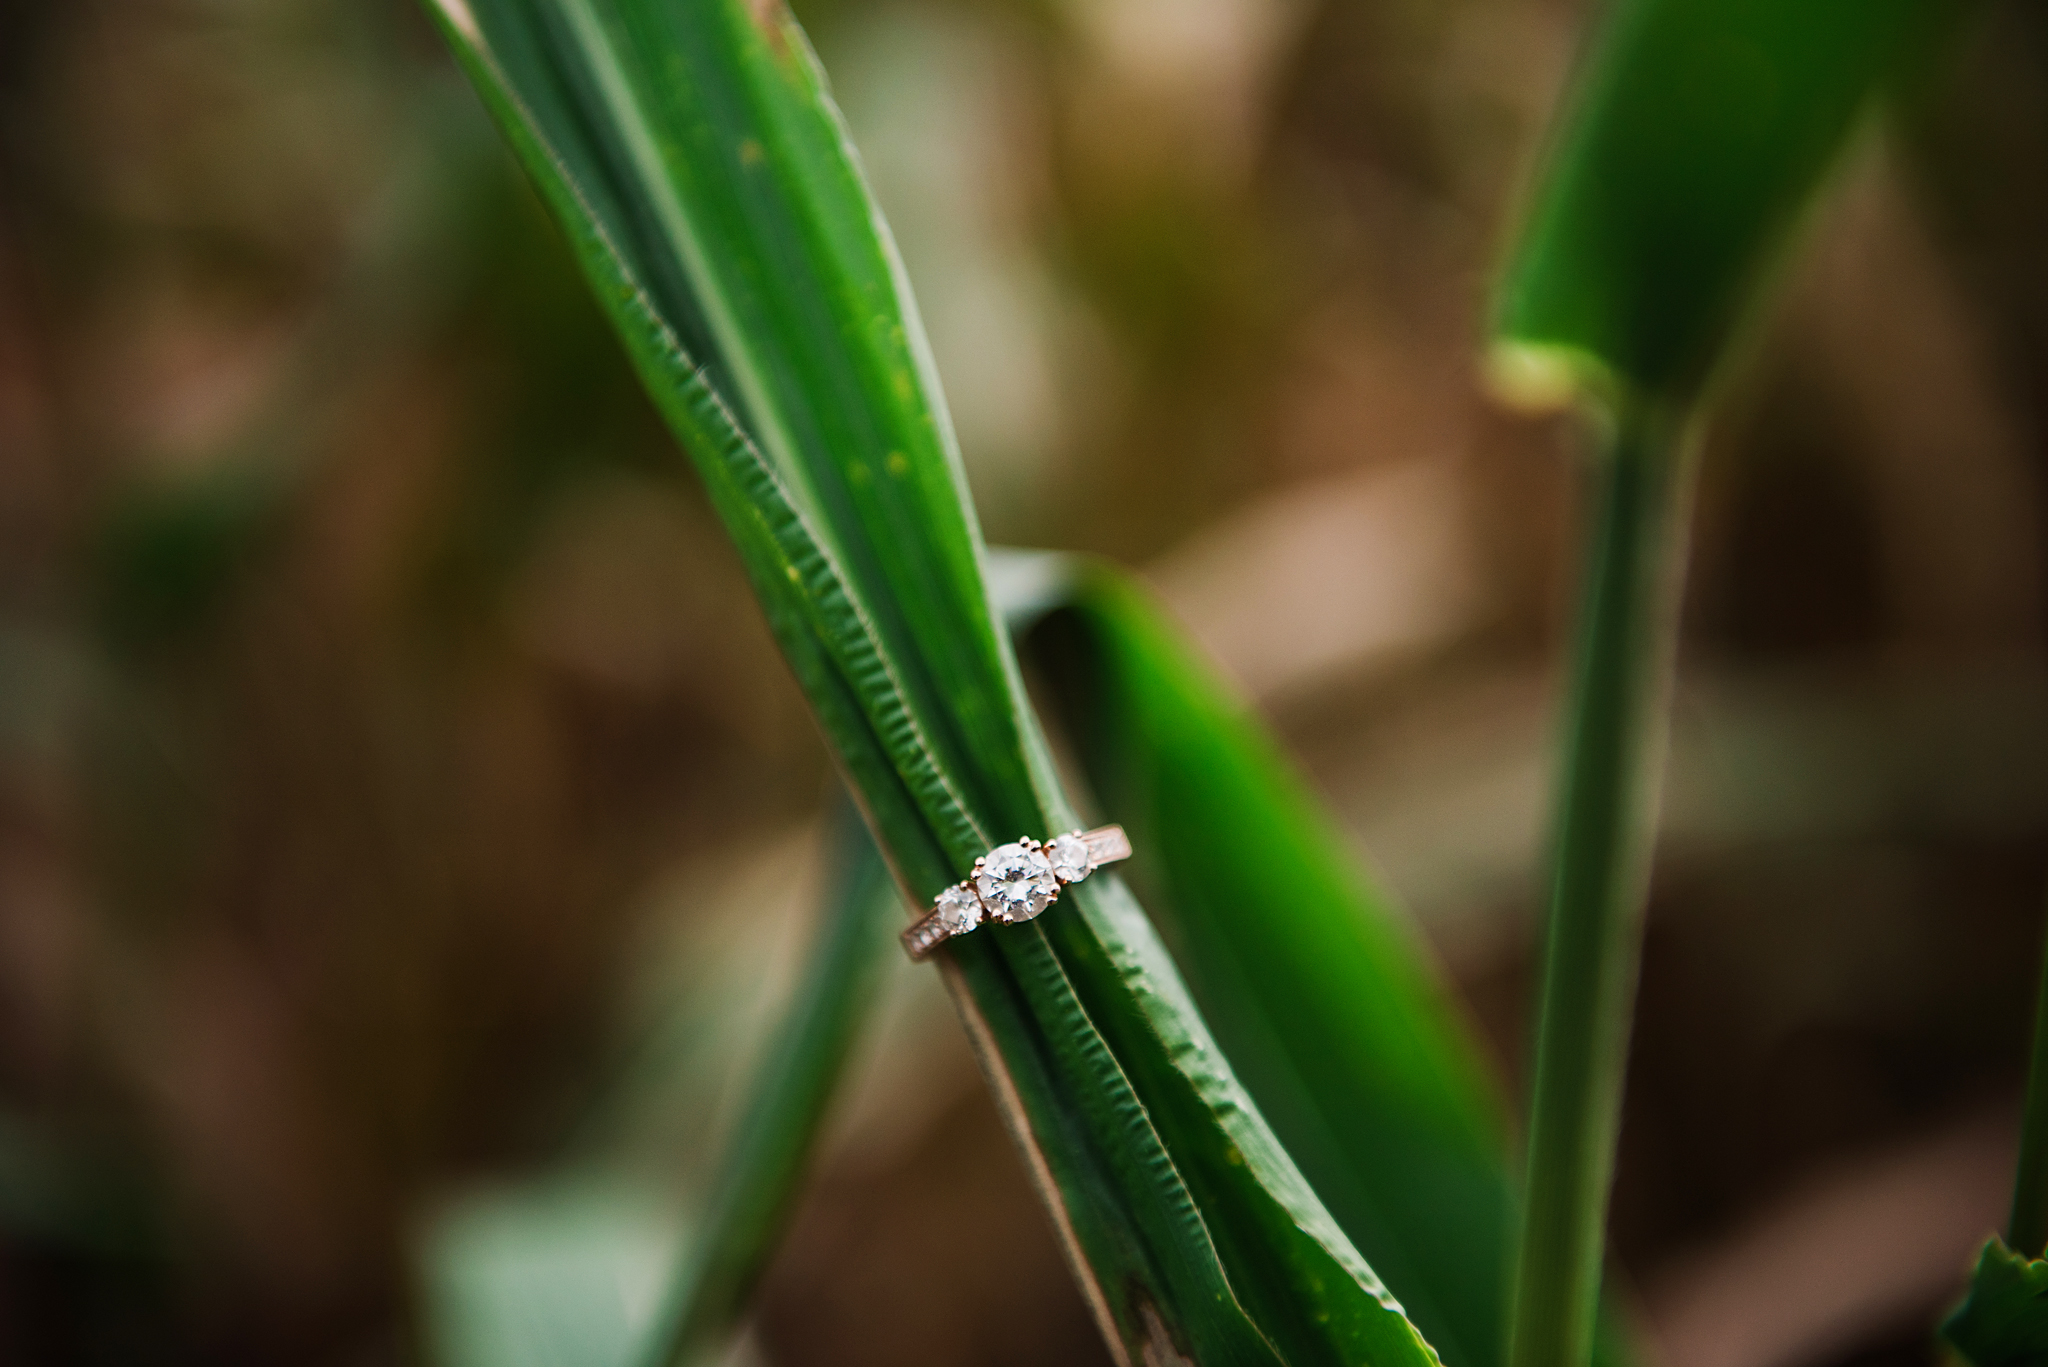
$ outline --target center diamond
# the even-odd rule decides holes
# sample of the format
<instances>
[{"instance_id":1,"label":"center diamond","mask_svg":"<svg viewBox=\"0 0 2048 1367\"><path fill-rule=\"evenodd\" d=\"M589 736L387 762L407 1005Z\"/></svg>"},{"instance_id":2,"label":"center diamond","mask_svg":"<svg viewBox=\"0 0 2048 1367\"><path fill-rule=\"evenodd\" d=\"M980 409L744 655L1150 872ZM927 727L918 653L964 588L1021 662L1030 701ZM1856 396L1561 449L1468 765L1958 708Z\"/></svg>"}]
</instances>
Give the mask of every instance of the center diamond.
<instances>
[{"instance_id":1,"label":"center diamond","mask_svg":"<svg viewBox=\"0 0 2048 1367\"><path fill-rule=\"evenodd\" d=\"M1034 918L1044 910L1058 893L1059 883L1046 856L1033 846L1019 842L999 846L985 856L974 879L975 886L991 915L1004 922L1020 922Z\"/></svg>"}]
</instances>

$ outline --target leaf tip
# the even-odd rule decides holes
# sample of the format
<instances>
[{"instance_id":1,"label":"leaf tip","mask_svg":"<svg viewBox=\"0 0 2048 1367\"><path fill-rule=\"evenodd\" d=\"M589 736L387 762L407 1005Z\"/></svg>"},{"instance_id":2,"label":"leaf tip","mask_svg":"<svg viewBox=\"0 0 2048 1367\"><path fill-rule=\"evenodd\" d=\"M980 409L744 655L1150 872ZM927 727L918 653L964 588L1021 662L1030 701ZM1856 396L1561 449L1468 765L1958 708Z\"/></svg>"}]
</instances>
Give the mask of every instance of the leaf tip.
<instances>
[{"instance_id":1,"label":"leaf tip","mask_svg":"<svg viewBox=\"0 0 2048 1367\"><path fill-rule=\"evenodd\" d=\"M481 31L465 0L433 0L433 4L449 24L469 42L481 47L483 43Z\"/></svg>"},{"instance_id":2,"label":"leaf tip","mask_svg":"<svg viewBox=\"0 0 2048 1367\"><path fill-rule=\"evenodd\" d=\"M1498 402L1519 413L1547 416L1565 411L1580 401L1605 396L1613 386L1607 367L1588 352L1565 345L1504 337L1494 341L1483 361L1483 382L1488 393Z\"/></svg>"}]
</instances>

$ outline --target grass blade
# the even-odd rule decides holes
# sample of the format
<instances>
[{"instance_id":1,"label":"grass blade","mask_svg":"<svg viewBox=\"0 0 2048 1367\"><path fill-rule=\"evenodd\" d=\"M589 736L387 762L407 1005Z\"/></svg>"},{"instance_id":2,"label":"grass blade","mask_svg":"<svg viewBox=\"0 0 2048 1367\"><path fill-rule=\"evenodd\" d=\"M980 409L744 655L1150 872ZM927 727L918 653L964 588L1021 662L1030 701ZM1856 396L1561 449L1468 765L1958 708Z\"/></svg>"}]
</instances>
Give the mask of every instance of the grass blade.
<instances>
[{"instance_id":1,"label":"grass blade","mask_svg":"<svg viewBox=\"0 0 2048 1367\"><path fill-rule=\"evenodd\" d=\"M982 588L979 540L908 293L801 33L779 8L719 0L677 6L641 0L438 0L441 27L563 228L658 406L703 477L781 642L907 895L924 901L999 839L1073 825ZM949 980L1110 1340L1131 1359L1191 1357L1200 1362L1429 1362L1431 1355L1294 1170L1216 1050L1149 925L1107 877L1079 887L1054 923L973 936L947 955Z\"/></svg>"},{"instance_id":2,"label":"grass blade","mask_svg":"<svg viewBox=\"0 0 2048 1367\"><path fill-rule=\"evenodd\" d=\"M835 1087L872 998L885 952L892 953L898 899L884 862L855 813L845 810L840 819L829 904L785 1019L751 1082L753 1092L714 1172L711 1210L694 1233L688 1261L658 1319L645 1360L659 1364L690 1364L720 1348L743 1310L784 1226Z\"/></svg>"},{"instance_id":3,"label":"grass blade","mask_svg":"<svg viewBox=\"0 0 2048 1367\"><path fill-rule=\"evenodd\" d=\"M1688 472L1684 454L1695 407L1805 208L1875 93L1924 50L1959 9L1930 0L1822 0L1792 7L1764 0L1625 0L1602 25L1501 287L1489 373L1506 399L1537 408L1588 405L1601 435L1554 849L1523 1219L1518 1252L1509 1360L1516 1367L1576 1367L1589 1361L1664 732Z\"/></svg>"},{"instance_id":4,"label":"grass blade","mask_svg":"<svg viewBox=\"0 0 2048 1367\"><path fill-rule=\"evenodd\" d=\"M1560 407L1580 394L1611 403L1625 390L1686 402L1722 358L1773 264L1876 90L1926 54L1966 7L1933 0L1814 0L1790 6L1770 0L1619 0L1598 31L1557 132L1499 292L1490 372L1502 393L1538 407Z\"/></svg>"},{"instance_id":5,"label":"grass blade","mask_svg":"<svg viewBox=\"0 0 2048 1367\"><path fill-rule=\"evenodd\" d=\"M1965 1299L1942 1323L1939 1336L1971 1367L2029 1367L2048 1359L2048 1261L2030 1259L1993 1237L1982 1249Z\"/></svg>"},{"instance_id":6,"label":"grass blade","mask_svg":"<svg viewBox=\"0 0 2048 1367\"><path fill-rule=\"evenodd\" d=\"M1673 447L1674 435L1656 413L1629 411L1612 452L1598 467L1593 560L1586 570L1554 848L1550 911L1544 950L1524 1202L1510 1334L1510 1360L1518 1367L1563 1367L1591 1361L1607 1210L1666 730L1689 465Z\"/></svg>"},{"instance_id":7,"label":"grass blade","mask_svg":"<svg viewBox=\"0 0 2048 1367\"><path fill-rule=\"evenodd\" d=\"M1409 925L1360 870L1340 832L1246 703L1227 687L1142 589L1107 565L1031 556L1014 577L1049 586L1018 623L1098 800L1134 834L1133 878L1157 915L1194 994L1248 1088L1319 1195L1437 1351L1453 1367L1489 1367L1500 1360L1511 1202L1505 1102L1473 1038Z\"/></svg>"}]
</instances>

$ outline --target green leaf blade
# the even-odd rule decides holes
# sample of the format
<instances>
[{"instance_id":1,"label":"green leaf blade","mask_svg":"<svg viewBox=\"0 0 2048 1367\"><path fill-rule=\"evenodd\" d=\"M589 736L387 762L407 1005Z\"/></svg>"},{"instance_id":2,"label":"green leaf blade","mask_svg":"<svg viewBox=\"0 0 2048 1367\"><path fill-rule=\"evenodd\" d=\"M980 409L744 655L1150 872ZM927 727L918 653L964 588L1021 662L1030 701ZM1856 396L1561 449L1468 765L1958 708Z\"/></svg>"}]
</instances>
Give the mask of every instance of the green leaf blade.
<instances>
[{"instance_id":1,"label":"green leaf blade","mask_svg":"<svg viewBox=\"0 0 2048 1367\"><path fill-rule=\"evenodd\" d=\"M621 3L605 6L607 24L586 1L564 7L591 16L579 27L592 62L618 72L608 85L632 123L683 131L635 140L648 146L634 163L644 179L668 177L655 199L674 249L685 257L739 421L810 509L860 594L930 727L932 743L960 779L971 810L989 819L1026 817L1005 794L1029 791L998 644L985 605L972 526L950 428L894 247L874 212L818 67L798 27L777 7ZM632 53L660 53L658 71L628 61Z\"/></svg>"},{"instance_id":2,"label":"green leaf blade","mask_svg":"<svg viewBox=\"0 0 2048 1367\"><path fill-rule=\"evenodd\" d=\"M621 0L437 0L444 29L555 214L663 415L704 479L774 629L908 895L923 902L999 840L1073 824L982 587L979 540L908 293L801 35L780 11L720 0L680 7ZM1427 1364L1432 1356L1411 1330L1392 1339L1346 1309L1365 1300L1388 1318L1370 1273L1319 1210L1228 1071L1200 1070L1183 1046L1208 1038L1143 917L1115 924L1087 915L1085 897L1054 937L1018 927L977 935L941 955L962 1010L1112 1340L1133 1361L1270 1362L1280 1333L1296 1345L1283 1360ZM1267 1268L1291 1238L1271 1210L1316 1226L1316 1273L1274 1286ZM494 34L517 35L519 59L562 66L548 75L510 72L493 47ZM1187 1166L1229 1145L1238 1133L1244 1162L1207 1173L1197 1194ZM700 89L671 78L677 53L720 68ZM1162 983L1132 982L1104 964L1137 955ZM1116 935L1114 952L1085 938ZM1256 1311L1240 1292L1262 1286Z\"/></svg>"},{"instance_id":3,"label":"green leaf blade","mask_svg":"<svg viewBox=\"0 0 2048 1367\"><path fill-rule=\"evenodd\" d=\"M831 879L832 892L807 963L763 1064L755 1073L747 1108L725 1145L712 1186L712 1209L695 1234L693 1247L644 1360L682 1365L713 1355L740 1316L788 1214L829 1105L878 983L883 955L891 951L894 900L887 869L866 830L851 812L842 812Z\"/></svg>"},{"instance_id":4,"label":"green leaf blade","mask_svg":"<svg viewBox=\"0 0 2048 1367\"><path fill-rule=\"evenodd\" d=\"M1288 1363L1398 1362L1437 1363L1436 1354L1324 1207L1255 1108L1199 1015L1164 947L1121 882L1110 880L1076 889L1087 924L1070 917L1047 931L1077 966L1076 981L1091 1014L1125 1060L1169 1140L1173 1158L1206 1215L1239 1297ZM1144 1047L1149 1039L1165 1044L1164 1050Z\"/></svg>"},{"instance_id":5,"label":"green leaf blade","mask_svg":"<svg viewBox=\"0 0 2048 1367\"><path fill-rule=\"evenodd\" d=\"M1940 1326L1940 1337L1972 1367L2035 1367L2048 1359L2048 1260L2028 1259L1994 1237L1982 1248L1965 1298Z\"/></svg>"},{"instance_id":6,"label":"green leaf blade","mask_svg":"<svg viewBox=\"0 0 2048 1367\"><path fill-rule=\"evenodd\" d=\"M1475 1041L1408 926L1362 874L1342 835L1248 707L1138 585L1105 566L1067 563L1061 583L1038 604L1044 620L1027 629L1027 655L1043 670L1082 765L1102 803L1131 829L1137 851L1132 875L1168 928L1176 957L1244 1083L1330 1213L1451 1367L1488 1367L1499 1361L1510 1203L1505 1103Z\"/></svg>"},{"instance_id":7,"label":"green leaf blade","mask_svg":"<svg viewBox=\"0 0 2048 1367\"><path fill-rule=\"evenodd\" d=\"M1931 0L1622 0L1600 30L1545 166L1496 300L1494 378L1504 391L1539 405L1560 404L1578 392L1605 398L1617 385L1672 398L1696 391L1722 354L1766 273L1875 90L1931 45L1957 7Z\"/></svg>"},{"instance_id":8,"label":"green leaf blade","mask_svg":"<svg viewBox=\"0 0 2048 1367\"><path fill-rule=\"evenodd\" d=\"M1598 1288L1662 766L1698 406L1818 190L1876 96L1929 52L1964 6L1933 0L1621 0L1604 19L1550 152L1497 298L1491 377L1504 398L1536 408L1586 407L1602 420L1556 813L1522 1215L1510 1336L1514 1367L1580 1367L1594 1352Z\"/></svg>"}]
</instances>

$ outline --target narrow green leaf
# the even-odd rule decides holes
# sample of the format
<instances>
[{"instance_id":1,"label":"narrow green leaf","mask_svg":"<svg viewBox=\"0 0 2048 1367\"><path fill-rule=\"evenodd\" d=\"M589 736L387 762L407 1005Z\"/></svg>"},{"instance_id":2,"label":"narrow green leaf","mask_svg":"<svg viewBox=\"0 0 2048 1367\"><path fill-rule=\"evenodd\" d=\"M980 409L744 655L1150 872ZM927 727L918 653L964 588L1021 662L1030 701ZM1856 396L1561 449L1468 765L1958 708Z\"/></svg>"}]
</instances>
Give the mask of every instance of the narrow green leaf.
<instances>
[{"instance_id":1,"label":"narrow green leaf","mask_svg":"<svg viewBox=\"0 0 2048 1367\"><path fill-rule=\"evenodd\" d=\"M679 346L587 205L591 204L506 80L469 11L440 10L452 43L568 235L646 385L694 462L737 545L777 638L818 714L903 883L923 891L953 882L955 867L926 823L921 800L950 800L879 651L868 616L854 605L843 576L777 477ZM1163 1285L1127 1208L1172 1209L1173 1191L1139 1194L1129 1183L1133 1175L1171 1176L1171 1165L1134 1156L1124 1164L1120 1186L1094 1136L1072 1124L1074 1080L1059 1076L1027 1008L985 948L962 968L974 988L977 1035L991 1047L1023 1107L1057 1213L1092 1281L1091 1291L1121 1340L1143 1345L1157 1322L1168 1336L1193 1332L1184 1321L1230 1300L1221 1269L1211 1266L1197 1291ZM950 824L968 832L956 842L970 847L979 835L955 805ZM572 147L578 125L563 109L561 137ZM548 93L547 79L530 72L528 87ZM530 32L508 23L514 38L531 39Z\"/></svg>"},{"instance_id":2,"label":"narrow green leaf","mask_svg":"<svg viewBox=\"0 0 2048 1367\"><path fill-rule=\"evenodd\" d=\"M423 1224L419 1246L423 1325L442 1367L493 1367L499 1363L562 1364L566 1367L627 1367L652 1361L720 1361L729 1356L729 1331L745 1313L750 1292L781 1233L893 944L900 903L878 851L851 805L841 802L827 828L822 893L799 970L758 1032L732 1013L736 997L761 992L745 979L749 955L718 936L691 943L686 973L666 975L663 1017L629 1051L550 1164L517 1180L467 1190L440 1205ZM741 1089L739 1116L718 1134L700 1136L700 1123L729 1081ZM711 907L710 925L733 910Z\"/></svg>"},{"instance_id":3,"label":"narrow green leaf","mask_svg":"<svg viewBox=\"0 0 2048 1367\"><path fill-rule=\"evenodd\" d=\"M1582 1367L1593 1355L1606 1223L1666 738L1691 463L1674 448L1679 436L1669 414L1630 403L1619 414L1616 444L1593 472L1594 497L1553 835L1549 915L1545 935L1522 1217L1510 1314L1509 1362L1515 1367Z\"/></svg>"},{"instance_id":4,"label":"narrow green leaf","mask_svg":"<svg viewBox=\"0 0 2048 1367\"><path fill-rule=\"evenodd\" d=\"M1133 833L1133 878L1160 919L1191 988L1259 1107L1334 1216L1450 1367L1493 1367L1500 1359L1511 1206L1505 1103L1473 1037L1407 922L1361 871L1342 834L1255 714L1131 579L1100 563L1035 557L1041 597L1020 627L1098 800Z\"/></svg>"},{"instance_id":5,"label":"narrow green leaf","mask_svg":"<svg viewBox=\"0 0 2048 1367\"><path fill-rule=\"evenodd\" d=\"M1514 1367L1582 1367L1593 1351L1596 1298L1658 793L1679 592L1693 407L1757 296L1762 281L1865 108L1965 7L1934 0L1621 0L1603 22L1564 118L1500 289L1490 372L1506 398L1544 408L1581 401L1601 418L1562 782L1557 810L1525 1189L1510 1334Z\"/></svg>"},{"instance_id":6,"label":"narrow green leaf","mask_svg":"<svg viewBox=\"0 0 2048 1367\"><path fill-rule=\"evenodd\" d=\"M1505 395L1533 405L1559 408L1579 393L1608 398L1618 386L1672 399L1694 392L1721 355L1771 263L1877 87L1928 47L1963 5L1932 0L1617 0L1592 43L1499 291L1491 374Z\"/></svg>"},{"instance_id":7,"label":"narrow green leaf","mask_svg":"<svg viewBox=\"0 0 2048 1367\"><path fill-rule=\"evenodd\" d=\"M1196 1360L1250 1364L1292 1362L1252 1318L1224 1264L1208 1215L1161 1132L1162 1120L1148 1105L1086 1009L1043 928L1033 923L1007 938L1000 953L1036 1026L1044 1031L1054 1072L1049 1090L1066 1113L1060 1127L1104 1154L1106 1173L1126 1199L1128 1234L1172 1304L1154 1306L1143 1292L1125 1311L1136 1316L1148 1342L1139 1359L1191 1352ZM1160 1327L1147 1325L1148 1311Z\"/></svg>"},{"instance_id":8,"label":"narrow green leaf","mask_svg":"<svg viewBox=\"0 0 2048 1367\"><path fill-rule=\"evenodd\" d=\"M1973 1367L2036 1367L2048 1359L2048 1261L2024 1257L1995 1237L1983 1246L1965 1298L1940 1326L1940 1336Z\"/></svg>"},{"instance_id":9,"label":"narrow green leaf","mask_svg":"<svg viewBox=\"0 0 2048 1367\"><path fill-rule=\"evenodd\" d=\"M716 0L680 5L641 0L437 0L443 30L565 231L654 399L705 480L775 630L907 894L923 902L998 840L1072 825L981 584L978 542L936 385L900 272L800 31L779 7ZM1428 1363L1432 1357L1296 1174L1224 1064L1142 916L1121 914L1111 878L1078 887L1051 927L1002 928L968 938L941 959L1109 1336L1132 1360Z\"/></svg>"},{"instance_id":10,"label":"narrow green leaf","mask_svg":"<svg viewBox=\"0 0 2048 1367\"><path fill-rule=\"evenodd\" d=\"M695 1229L686 1262L652 1333L645 1359L657 1363L690 1363L713 1354L740 1317L786 1221L837 1081L877 985L883 954L891 952L898 902L880 853L854 813L845 810L840 819L825 916L784 1020L749 1085L752 1093L713 1173L709 1211Z\"/></svg>"},{"instance_id":11,"label":"narrow green leaf","mask_svg":"<svg viewBox=\"0 0 2048 1367\"><path fill-rule=\"evenodd\" d=\"M977 539L931 362L907 305L908 291L801 31L778 5L649 3L645 0L557 0L474 6L501 53L522 55L533 79L508 66L520 93L560 99L559 117L534 106L549 141L662 318L775 473L849 583L939 770L963 789L946 797L952 806L1015 824L1035 819L1021 738L1005 685L1005 658L980 594ZM951 854L970 858L988 847L966 831L952 832Z\"/></svg>"},{"instance_id":12,"label":"narrow green leaf","mask_svg":"<svg viewBox=\"0 0 2048 1367\"><path fill-rule=\"evenodd\" d=\"M1205 1028L1164 946L1120 881L1104 880L1098 888L1082 887L1085 918L1061 917L1045 931L1070 965L1080 997L1136 1083L1210 1229L1236 1295L1287 1363L1437 1362L1437 1357L1321 1202L1263 1120Z\"/></svg>"}]
</instances>

